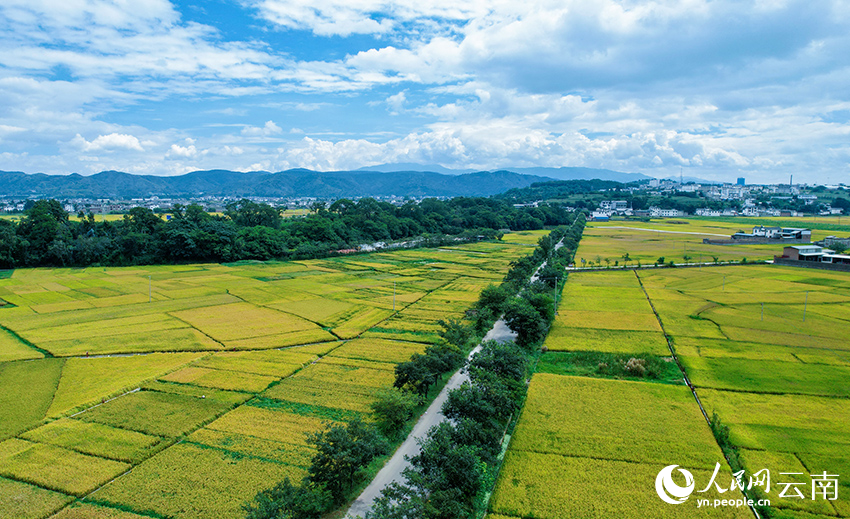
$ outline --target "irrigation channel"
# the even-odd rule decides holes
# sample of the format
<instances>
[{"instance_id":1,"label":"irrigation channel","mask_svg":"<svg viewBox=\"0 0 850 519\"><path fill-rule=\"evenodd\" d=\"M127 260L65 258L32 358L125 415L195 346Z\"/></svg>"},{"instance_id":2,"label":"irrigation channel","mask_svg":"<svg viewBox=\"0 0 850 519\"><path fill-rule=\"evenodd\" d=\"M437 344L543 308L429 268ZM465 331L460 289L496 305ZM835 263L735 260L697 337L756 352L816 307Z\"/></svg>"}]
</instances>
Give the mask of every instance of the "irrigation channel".
<instances>
[{"instance_id":1,"label":"irrigation channel","mask_svg":"<svg viewBox=\"0 0 850 519\"><path fill-rule=\"evenodd\" d=\"M361 494L352 504L347 513L346 518L350 519L365 515L371 508L375 500L386 486L394 482L403 482L402 472L410 465L408 458L416 455L420 451L418 440L425 437L428 431L434 426L448 419L440 412L443 405L447 399L449 391L457 388L470 379L462 367L451 378L420 418L404 442ZM490 341L505 342L513 341L517 334L509 328L503 319L498 319L482 340L482 342ZM532 283L538 279L538 274L545 266L547 262L543 262L529 279ZM472 358L481 348L481 343L470 352L468 359ZM555 251L563 246L563 239L555 245Z\"/></svg>"}]
</instances>

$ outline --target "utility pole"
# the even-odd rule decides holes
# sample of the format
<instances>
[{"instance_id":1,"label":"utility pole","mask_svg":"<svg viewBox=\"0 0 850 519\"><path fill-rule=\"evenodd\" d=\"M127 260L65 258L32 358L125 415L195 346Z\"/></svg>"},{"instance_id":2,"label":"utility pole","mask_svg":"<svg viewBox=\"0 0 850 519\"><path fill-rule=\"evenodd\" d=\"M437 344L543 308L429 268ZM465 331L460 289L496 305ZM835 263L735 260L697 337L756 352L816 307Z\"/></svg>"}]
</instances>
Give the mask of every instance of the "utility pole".
<instances>
[{"instance_id":1,"label":"utility pole","mask_svg":"<svg viewBox=\"0 0 850 519\"><path fill-rule=\"evenodd\" d=\"M804 323L806 320L807 301L809 292L807 291L806 293L804 305L803 320Z\"/></svg>"}]
</instances>

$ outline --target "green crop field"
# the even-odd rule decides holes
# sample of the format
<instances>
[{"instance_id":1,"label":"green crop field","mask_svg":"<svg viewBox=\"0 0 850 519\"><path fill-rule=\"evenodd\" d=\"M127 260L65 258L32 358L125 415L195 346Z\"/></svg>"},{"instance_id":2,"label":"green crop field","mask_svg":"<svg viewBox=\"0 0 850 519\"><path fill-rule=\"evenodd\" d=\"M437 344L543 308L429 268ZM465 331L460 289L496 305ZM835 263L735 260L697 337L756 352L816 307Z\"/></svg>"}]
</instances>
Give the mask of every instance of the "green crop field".
<instances>
[{"instance_id":1,"label":"green crop field","mask_svg":"<svg viewBox=\"0 0 850 519\"><path fill-rule=\"evenodd\" d=\"M538 373L533 377L524 410L517 426L490 504L491 513L506 517L531 517L543 519L602 517L606 516L659 518L703 516L692 499L679 506L671 506L659 500L652 485L658 471L666 465L676 464L689 469L697 480L708 482L716 462L724 458L686 387L574 377ZM704 509L706 517L750 518L748 509ZM706 493L703 498L716 498L717 493Z\"/></svg>"},{"instance_id":2,"label":"green crop field","mask_svg":"<svg viewBox=\"0 0 850 519\"><path fill-rule=\"evenodd\" d=\"M730 428L730 441L742 449L741 462L750 473L766 468L774 472L801 472L810 487L812 474L825 472L841 475L838 501L775 499L771 503L781 514L808 513L842 517L850 517L850 509L840 493L850 491L850 482L839 472L847 468L847 450L850 445L847 410L850 406L847 382L850 371L850 346L847 342L850 318L846 310L850 293L850 277L845 273L767 266L645 271L639 274L708 413L715 412Z\"/></svg>"},{"instance_id":3,"label":"green crop field","mask_svg":"<svg viewBox=\"0 0 850 519\"><path fill-rule=\"evenodd\" d=\"M542 231L505 235L503 242L486 242L431 249L404 250L307 261L76 269L19 269L0 279L0 340L0 510L0 516L45 518L62 508L55 519L136 519L140 516L242 518L241 504L286 476L299 481L313 456L305 437L330 421L362 417L368 420L376 392L392 385L394 365L439 340L437 320L460 319L486 286L502 281L510 262L533 251Z\"/></svg>"},{"instance_id":4,"label":"green crop field","mask_svg":"<svg viewBox=\"0 0 850 519\"><path fill-rule=\"evenodd\" d=\"M693 509L694 499L707 497L695 494L682 506L667 505L656 497L652 483L662 466L674 464L689 468L698 482L708 480L715 463L721 462L721 477L731 481L732 473L691 391L666 375L654 380L622 369L629 356L670 361L669 339L710 418L714 412L729 429L729 442L749 476L767 467L773 479L770 493L754 487L750 497L771 499L770 517L784 519L821 519L850 516L850 457L850 391L846 382L850 379L850 274L760 265L665 269L584 271L571 273L562 292L558 313L543 346L552 353L542 353L489 506L489 518L652 517L753 517L748 508ZM659 242L628 250L632 259L665 254L693 238L686 235L658 233ZM578 256L587 244L604 249L622 244L611 236L624 229L597 231L623 222L611 222L586 231ZM838 478L838 500L811 499L812 476L826 472ZM657 223L658 230L723 233L730 223L689 220L684 223ZM806 499L778 498L782 481L802 483ZM646 230L632 235L636 246L642 245Z\"/></svg>"},{"instance_id":5,"label":"green crop field","mask_svg":"<svg viewBox=\"0 0 850 519\"><path fill-rule=\"evenodd\" d=\"M702 243L704 239L720 240L727 239L734 233L740 231L751 232L754 225L777 225L766 218L739 219L732 221L715 220L703 218L686 218L682 219L660 219L647 222L629 221L589 222L586 228L576 255L576 263L581 266L581 259L603 267L618 261L621 266L624 262L623 255L628 253L633 266L639 260L643 265L654 264L659 257L664 257L666 262L686 263L684 256L690 256L689 262L713 262L715 257L720 261L740 261L745 257L748 261L772 259L774 255L782 255L782 244L715 245ZM812 240L818 240L836 232L814 229ZM809 227L803 222L796 226Z\"/></svg>"}]
</instances>

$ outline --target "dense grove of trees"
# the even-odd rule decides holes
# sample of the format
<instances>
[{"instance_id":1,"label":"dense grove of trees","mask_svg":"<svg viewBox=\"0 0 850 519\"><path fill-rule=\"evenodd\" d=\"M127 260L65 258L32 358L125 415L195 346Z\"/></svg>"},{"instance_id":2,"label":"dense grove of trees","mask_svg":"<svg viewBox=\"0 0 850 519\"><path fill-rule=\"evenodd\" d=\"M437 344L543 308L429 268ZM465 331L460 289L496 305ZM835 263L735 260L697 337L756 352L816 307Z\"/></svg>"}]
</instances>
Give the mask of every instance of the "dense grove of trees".
<instances>
[{"instance_id":1,"label":"dense grove of trees","mask_svg":"<svg viewBox=\"0 0 850 519\"><path fill-rule=\"evenodd\" d=\"M208 214L200 205L175 206L168 222L146 208L133 208L121 221L96 221L93 215L85 215L81 221L73 221L57 200L40 200L31 205L19 223L0 220L0 268L47 266L123 265L192 262L228 262L240 260L298 259L318 257L366 243L423 237L435 244L447 236L496 236L499 229L528 230L567 223L567 212L555 207L517 208L504 201L488 198L457 198L446 201L427 199L419 203L410 202L400 206L365 198L355 202L343 198L328 206L317 204L315 212L303 218L283 219L276 208L246 200L228 205L225 215Z\"/></svg>"},{"instance_id":2,"label":"dense grove of trees","mask_svg":"<svg viewBox=\"0 0 850 519\"><path fill-rule=\"evenodd\" d=\"M618 190L625 187L625 184L615 181L595 179L591 180L581 180L553 181L534 183L527 187L511 189L493 198L508 200L512 203L528 203L540 200L550 200L565 199L578 194L596 193L603 190Z\"/></svg>"}]
</instances>

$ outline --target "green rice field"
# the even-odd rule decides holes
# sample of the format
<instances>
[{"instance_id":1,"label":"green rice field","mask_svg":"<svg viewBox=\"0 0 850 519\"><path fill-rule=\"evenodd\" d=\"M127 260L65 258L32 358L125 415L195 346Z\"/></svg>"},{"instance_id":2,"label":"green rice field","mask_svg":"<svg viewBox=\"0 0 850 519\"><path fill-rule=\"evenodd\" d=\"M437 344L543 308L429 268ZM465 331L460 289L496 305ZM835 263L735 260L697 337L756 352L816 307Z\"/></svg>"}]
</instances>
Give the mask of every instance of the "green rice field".
<instances>
[{"instance_id":1,"label":"green rice field","mask_svg":"<svg viewBox=\"0 0 850 519\"><path fill-rule=\"evenodd\" d=\"M749 261L769 260L782 253L782 244L750 244L720 245L703 243L704 239L720 240L727 239L737 231L751 232L754 226L788 226L812 228L812 240L819 240L830 235L847 235L847 230L835 223L836 218L737 218L715 219L701 218L655 219L648 222L628 221L588 222L576 255L577 266L613 266L615 261L624 265L623 255L628 253L632 267L639 261L644 265L652 264L663 256L665 262L686 263L724 261L739 262L745 258Z\"/></svg>"},{"instance_id":2,"label":"green rice field","mask_svg":"<svg viewBox=\"0 0 850 519\"><path fill-rule=\"evenodd\" d=\"M662 467L676 464L691 471L698 485L707 482L716 463L721 463L720 478L731 482L732 472L707 421L716 415L729 431L728 440L747 476L768 468L773 479L770 491L754 486L749 497L770 499L769 517L785 519L818 519L850 517L850 389L850 273L762 265L572 272L562 292L558 313L544 345L538 372L534 375L489 505L489 518L648 517L755 517L748 507L695 508L695 500L707 498L695 492L682 506L667 505L658 498L652 483ZM673 364L673 349L707 415L703 414L689 387L666 380L641 379L639 374L619 381L607 365L557 365L575 359L656 358ZM699 247L688 235L659 235L658 241L644 242L636 230L628 247L632 259L672 254L677 247ZM623 222L613 222L588 229L577 254L594 249L619 250L624 230L608 228ZM721 233L730 223L689 220L682 223L657 223L658 228ZM837 499L812 498L812 477L825 472L837 480ZM785 483L799 483L805 498L778 497Z\"/></svg>"},{"instance_id":3,"label":"green rice field","mask_svg":"<svg viewBox=\"0 0 850 519\"><path fill-rule=\"evenodd\" d=\"M21 269L0 278L0 442L0 517L73 519L160 517L191 518L242 518L241 504L286 477L300 481L313 454L304 439L330 421L369 417L376 392L392 385L394 365L439 340L437 319L461 318L485 286L502 281L511 261L532 252L543 232L508 233L503 240L431 249L404 250L308 261L78 269Z\"/></svg>"}]
</instances>

